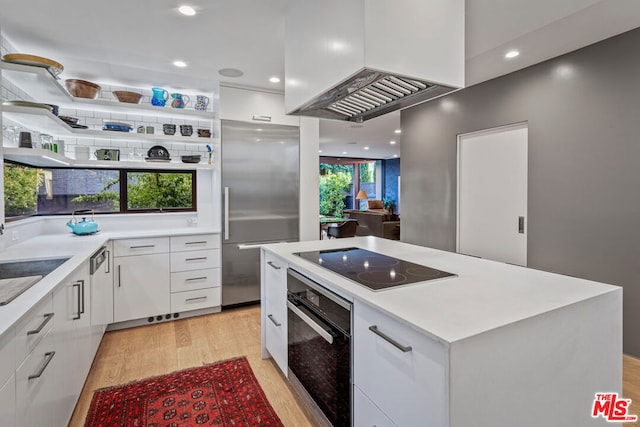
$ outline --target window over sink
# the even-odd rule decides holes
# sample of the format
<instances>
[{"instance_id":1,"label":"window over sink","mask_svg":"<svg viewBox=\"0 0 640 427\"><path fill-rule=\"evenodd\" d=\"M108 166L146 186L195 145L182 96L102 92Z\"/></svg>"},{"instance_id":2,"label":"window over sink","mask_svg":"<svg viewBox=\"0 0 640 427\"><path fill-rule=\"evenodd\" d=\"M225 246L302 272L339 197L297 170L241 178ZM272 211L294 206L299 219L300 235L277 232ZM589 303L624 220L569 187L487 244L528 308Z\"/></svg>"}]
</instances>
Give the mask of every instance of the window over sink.
<instances>
[{"instance_id":1,"label":"window over sink","mask_svg":"<svg viewBox=\"0 0 640 427\"><path fill-rule=\"evenodd\" d=\"M156 170L152 171L146 170L36 167L5 161L4 166L5 198L5 220L10 221L32 216L71 214L74 210L92 209L97 213L180 212L196 210L196 186L195 171Z\"/></svg>"}]
</instances>

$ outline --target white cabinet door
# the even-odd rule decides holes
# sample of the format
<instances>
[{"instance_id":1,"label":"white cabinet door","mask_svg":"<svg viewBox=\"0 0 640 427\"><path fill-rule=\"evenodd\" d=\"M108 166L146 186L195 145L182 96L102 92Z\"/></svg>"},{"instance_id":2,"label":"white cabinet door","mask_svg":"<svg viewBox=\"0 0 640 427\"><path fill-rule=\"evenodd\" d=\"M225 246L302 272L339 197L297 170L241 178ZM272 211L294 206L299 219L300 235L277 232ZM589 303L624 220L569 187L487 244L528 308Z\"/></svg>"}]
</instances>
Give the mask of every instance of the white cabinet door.
<instances>
[{"instance_id":1,"label":"white cabinet door","mask_svg":"<svg viewBox=\"0 0 640 427\"><path fill-rule=\"evenodd\" d=\"M263 284L264 288L265 296L263 303L262 321L265 329L265 346L268 351L276 362L286 377L288 369L287 336L287 309L286 305L287 291L287 263L279 258L267 253L264 258L264 262L263 267L265 280Z\"/></svg>"},{"instance_id":2,"label":"white cabinet door","mask_svg":"<svg viewBox=\"0 0 640 427\"><path fill-rule=\"evenodd\" d=\"M91 366L94 355L91 344L91 288L89 282L89 271L88 262L85 262L56 288L53 295L54 319L54 333L57 364L55 406L61 420L67 423L70 418Z\"/></svg>"},{"instance_id":3,"label":"white cabinet door","mask_svg":"<svg viewBox=\"0 0 640 427\"><path fill-rule=\"evenodd\" d=\"M114 321L119 322L159 315L170 314L170 257L169 253L155 254L115 258L114 269Z\"/></svg>"},{"instance_id":4,"label":"white cabinet door","mask_svg":"<svg viewBox=\"0 0 640 427\"><path fill-rule=\"evenodd\" d=\"M220 118L223 120L234 120L258 123L266 123L299 126L300 121L299 117L285 114L284 96L282 95L237 88L220 87Z\"/></svg>"},{"instance_id":5,"label":"white cabinet door","mask_svg":"<svg viewBox=\"0 0 640 427\"><path fill-rule=\"evenodd\" d=\"M16 391L15 375L12 374L2 388L0 388L0 420L2 420L1 426L5 427L16 427L16 398L15 389Z\"/></svg>"},{"instance_id":6,"label":"white cabinet door","mask_svg":"<svg viewBox=\"0 0 640 427\"><path fill-rule=\"evenodd\" d=\"M357 420L355 425L366 427L396 427L390 419L377 407L368 398L357 386L354 386L354 393L353 397L354 407L354 420Z\"/></svg>"},{"instance_id":7,"label":"white cabinet door","mask_svg":"<svg viewBox=\"0 0 640 427\"><path fill-rule=\"evenodd\" d=\"M400 322L356 300L354 304L354 326L353 331L354 353L354 384L395 424L402 427L423 426L448 426L448 353L444 345L435 341ZM361 425L356 418L355 425Z\"/></svg>"}]
</instances>

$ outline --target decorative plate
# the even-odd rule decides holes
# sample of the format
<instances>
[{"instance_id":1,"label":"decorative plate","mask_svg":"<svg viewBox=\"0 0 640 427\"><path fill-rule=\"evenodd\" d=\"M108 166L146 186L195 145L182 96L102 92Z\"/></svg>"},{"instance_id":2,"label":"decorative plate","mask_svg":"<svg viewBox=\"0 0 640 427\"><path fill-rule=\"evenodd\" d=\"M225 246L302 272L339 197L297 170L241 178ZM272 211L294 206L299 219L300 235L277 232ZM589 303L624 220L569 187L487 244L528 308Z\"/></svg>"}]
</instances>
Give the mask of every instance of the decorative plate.
<instances>
[{"instance_id":1,"label":"decorative plate","mask_svg":"<svg viewBox=\"0 0 640 427\"><path fill-rule=\"evenodd\" d=\"M8 100L10 101L5 101L4 100L3 105L10 106L27 107L34 108L40 108L50 110L48 111L53 112L53 107L47 104L18 100Z\"/></svg>"},{"instance_id":2,"label":"decorative plate","mask_svg":"<svg viewBox=\"0 0 640 427\"><path fill-rule=\"evenodd\" d=\"M53 60L43 57L32 55L15 53L13 54L7 54L2 57L4 61L16 63L25 65L36 66L46 68L54 75L57 76L64 70L64 67L59 63Z\"/></svg>"}]
</instances>

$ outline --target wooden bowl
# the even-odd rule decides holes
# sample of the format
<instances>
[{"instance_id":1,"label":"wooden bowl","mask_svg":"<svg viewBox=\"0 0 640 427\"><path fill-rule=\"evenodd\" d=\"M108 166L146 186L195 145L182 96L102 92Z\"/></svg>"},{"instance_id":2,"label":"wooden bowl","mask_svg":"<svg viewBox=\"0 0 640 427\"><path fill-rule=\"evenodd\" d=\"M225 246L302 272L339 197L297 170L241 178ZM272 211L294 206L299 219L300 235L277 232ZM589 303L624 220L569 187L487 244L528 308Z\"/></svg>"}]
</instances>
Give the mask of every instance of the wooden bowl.
<instances>
[{"instance_id":1,"label":"wooden bowl","mask_svg":"<svg viewBox=\"0 0 640 427\"><path fill-rule=\"evenodd\" d=\"M94 83L88 81L76 79L65 79L65 85L70 94L75 97L92 99L96 99L100 91L100 86Z\"/></svg>"},{"instance_id":2,"label":"wooden bowl","mask_svg":"<svg viewBox=\"0 0 640 427\"><path fill-rule=\"evenodd\" d=\"M124 91L113 91L114 96L115 95L119 102L137 104L139 103L142 97L142 95L134 92Z\"/></svg>"}]
</instances>

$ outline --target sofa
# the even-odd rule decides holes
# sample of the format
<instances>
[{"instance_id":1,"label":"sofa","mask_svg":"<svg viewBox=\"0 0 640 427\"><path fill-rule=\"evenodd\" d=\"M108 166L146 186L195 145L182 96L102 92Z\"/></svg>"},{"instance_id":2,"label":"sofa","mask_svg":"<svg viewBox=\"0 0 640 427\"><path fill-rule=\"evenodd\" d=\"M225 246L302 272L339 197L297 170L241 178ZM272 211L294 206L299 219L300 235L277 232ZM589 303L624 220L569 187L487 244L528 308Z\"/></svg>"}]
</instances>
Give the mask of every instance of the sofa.
<instances>
[{"instance_id":1,"label":"sofa","mask_svg":"<svg viewBox=\"0 0 640 427\"><path fill-rule=\"evenodd\" d=\"M399 240L400 236L400 220L390 220L389 216L384 209L369 210L344 210L343 215L358 221L358 226L356 230L356 236L366 236L370 235L395 240Z\"/></svg>"}]
</instances>

